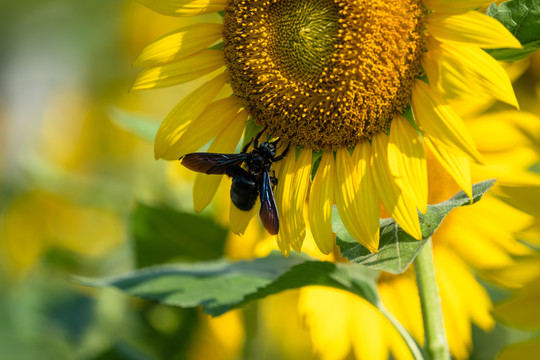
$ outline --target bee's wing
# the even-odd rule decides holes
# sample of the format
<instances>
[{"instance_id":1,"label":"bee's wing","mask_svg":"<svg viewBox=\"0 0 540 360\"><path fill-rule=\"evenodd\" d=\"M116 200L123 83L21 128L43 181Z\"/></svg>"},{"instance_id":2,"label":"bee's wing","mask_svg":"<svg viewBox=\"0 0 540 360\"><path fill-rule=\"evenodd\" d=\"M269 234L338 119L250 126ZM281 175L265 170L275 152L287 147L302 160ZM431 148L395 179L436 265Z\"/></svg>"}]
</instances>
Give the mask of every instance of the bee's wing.
<instances>
[{"instance_id":1,"label":"bee's wing","mask_svg":"<svg viewBox=\"0 0 540 360\"><path fill-rule=\"evenodd\" d=\"M272 235L276 235L279 231L279 217L273 193L272 188L269 172L264 170L263 174L263 178L261 184L260 192L261 208L259 214L262 222L268 233Z\"/></svg>"},{"instance_id":2,"label":"bee's wing","mask_svg":"<svg viewBox=\"0 0 540 360\"><path fill-rule=\"evenodd\" d=\"M246 159L247 155L243 153L237 154L206 153L205 153L201 152L197 153L191 153L184 156L181 160L182 165L193 171L209 174L225 174L228 168L234 165L239 165Z\"/></svg>"}]
</instances>

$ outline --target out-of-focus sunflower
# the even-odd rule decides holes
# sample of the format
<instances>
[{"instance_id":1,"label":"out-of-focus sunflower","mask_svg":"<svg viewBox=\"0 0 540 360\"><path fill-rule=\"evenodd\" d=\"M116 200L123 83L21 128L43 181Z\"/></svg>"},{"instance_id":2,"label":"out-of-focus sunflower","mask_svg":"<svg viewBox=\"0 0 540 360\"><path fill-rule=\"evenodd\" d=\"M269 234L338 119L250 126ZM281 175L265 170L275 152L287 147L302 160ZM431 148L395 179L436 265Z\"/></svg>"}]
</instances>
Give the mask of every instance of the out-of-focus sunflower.
<instances>
[{"instance_id":1,"label":"out-of-focus sunflower","mask_svg":"<svg viewBox=\"0 0 540 360\"><path fill-rule=\"evenodd\" d=\"M497 21L472 9L479 7L484 1L405 0L399 1L327 1L139 0L144 5L166 15L191 17L219 12L223 17L214 22L192 24L164 36L144 49L134 64L144 68L136 79L132 89L150 89L180 84L208 75L214 77L181 100L163 121L155 140L155 158L175 160L211 142L209 152L234 153L250 116L270 134L291 145L292 150L281 165L276 196L281 222L277 242L284 255L292 248L300 252L306 231L302 208L307 198L309 203L308 219L317 245L324 254L330 253L334 245L331 224L331 210L334 199L343 222L353 237L370 250L377 251L379 239L379 202L383 203L389 214L414 238L421 238L417 209L425 213L428 195L425 144L464 191L471 196L470 161L481 163L482 158L460 117L447 103L448 99L484 96L493 97L518 107L511 84L502 68L482 48L520 47L519 42ZM195 182L194 199L196 210L202 210L209 202L222 179L201 174ZM242 231L251 213L231 217L232 228ZM323 152L309 189L314 149ZM223 90L230 92L225 83L231 84L233 95L223 97ZM430 86L422 79L427 74Z\"/></svg>"},{"instance_id":2,"label":"out-of-focus sunflower","mask_svg":"<svg viewBox=\"0 0 540 360\"><path fill-rule=\"evenodd\" d=\"M33 191L20 197L7 207L2 215L2 226L0 230L0 246L1 252L0 263L7 274L12 278L18 280L28 273L48 250L57 247L81 256L90 258L102 256L123 243L125 235L120 217L111 211L102 207L81 205L60 196L44 191Z\"/></svg>"},{"instance_id":3,"label":"out-of-focus sunflower","mask_svg":"<svg viewBox=\"0 0 540 360\"><path fill-rule=\"evenodd\" d=\"M540 309L538 306L540 299L540 258L537 256L526 261L518 269L528 274L535 273L536 277L525 285L508 299L498 304L495 308L494 315L502 322L506 325L523 330L532 331L537 335L540 330ZM513 344L503 348L498 357L499 360L516 359L531 359L537 357L540 352L540 338L537 336L528 340Z\"/></svg>"}]
</instances>

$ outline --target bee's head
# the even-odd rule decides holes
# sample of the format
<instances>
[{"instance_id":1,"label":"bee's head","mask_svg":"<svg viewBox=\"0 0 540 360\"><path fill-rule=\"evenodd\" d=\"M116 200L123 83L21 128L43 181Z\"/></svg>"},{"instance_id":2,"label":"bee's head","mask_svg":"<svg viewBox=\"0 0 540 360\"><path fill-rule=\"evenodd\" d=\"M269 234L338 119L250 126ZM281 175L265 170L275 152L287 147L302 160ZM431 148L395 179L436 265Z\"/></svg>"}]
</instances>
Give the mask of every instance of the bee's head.
<instances>
[{"instance_id":1,"label":"bee's head","mask_svg":"<svg viewBox=\"0 0 540 360\"><path fill-rule=\"evenodd\" d=\"M279 141L279 139L276 140L272 142L266 142L266 141L261 143L258 149L258 151L261 155L267 159L271 159L276 156L277 150L277 146L276 146Z\"/></svg>"}]
</instances>

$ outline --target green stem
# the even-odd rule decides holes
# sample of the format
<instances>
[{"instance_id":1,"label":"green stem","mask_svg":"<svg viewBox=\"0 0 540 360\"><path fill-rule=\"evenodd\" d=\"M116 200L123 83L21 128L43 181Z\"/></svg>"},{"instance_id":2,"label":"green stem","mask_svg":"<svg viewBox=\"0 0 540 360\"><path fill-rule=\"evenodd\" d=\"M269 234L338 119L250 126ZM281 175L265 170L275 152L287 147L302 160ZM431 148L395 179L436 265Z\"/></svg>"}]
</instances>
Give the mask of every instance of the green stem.
<instances>
[{"instance_id":1,"label":"green stem","mask_svg":"<svg viewBox=\"0 0 540 360\"><path fill-rule=\"evenodd\" d=\"M377 305L378 310L386 317L398 332L406 344L409 349L415 360L423 360L424 358L422 352L422 350L411 336L403 326L383 305L380 300Z\"/></svg>"},{"instance_id":2,"label":"green stem","mask_svg":"<svg viewBox=\"0 0 540 360\"><path fill-rule=\"evenodd\" d=\"M414 265L421 304L425 333L425 349L430 359L435 360L449 360L450 356L445 332L444 323L439 293L435 277L432 241L430 237L420 251L414 261Z\"/></svg>"}]
</instances>

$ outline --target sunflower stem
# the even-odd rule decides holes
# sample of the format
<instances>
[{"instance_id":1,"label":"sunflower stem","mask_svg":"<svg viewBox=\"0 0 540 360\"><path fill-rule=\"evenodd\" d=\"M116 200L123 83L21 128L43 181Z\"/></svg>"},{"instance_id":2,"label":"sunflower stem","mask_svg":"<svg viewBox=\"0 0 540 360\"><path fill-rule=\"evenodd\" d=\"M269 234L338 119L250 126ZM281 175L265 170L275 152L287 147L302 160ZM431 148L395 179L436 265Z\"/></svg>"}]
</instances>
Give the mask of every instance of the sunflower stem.
<instances>
[{"instance_id":1,"label":"sunflower stem","mask_svg":"<svg viewBox=\"0 0 540 360\"><path fill-rule=\"evenodd\" d=\"M432 239L430 237L417 256L414 261L414 265L421 304L425 334L425 349L430 360L449 360L450 356L445 331L441 304L438 287L436 281L434 268Z\"/></svg>"}]
</instances>

